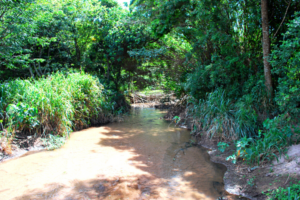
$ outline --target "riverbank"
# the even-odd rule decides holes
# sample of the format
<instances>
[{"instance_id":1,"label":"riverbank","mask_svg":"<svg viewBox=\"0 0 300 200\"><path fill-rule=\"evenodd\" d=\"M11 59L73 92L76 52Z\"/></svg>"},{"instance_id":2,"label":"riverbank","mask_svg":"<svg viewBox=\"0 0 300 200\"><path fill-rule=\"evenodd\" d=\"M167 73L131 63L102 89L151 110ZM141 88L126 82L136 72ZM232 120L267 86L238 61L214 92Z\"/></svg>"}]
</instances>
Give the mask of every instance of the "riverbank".
<instances>
[{"instance_id":1,"label":"riverbank","mask_svg":"<svg viewBox=\"0 0 300 200\"><path fill-rule=\"evenodd\" d=\"M35 136L17 135L11 142L8 153L5 149L8 144L4 137L0 140L0 163L11 159L20 157L26 154L33 152L41 151L46 149L46 147L43 142L41 137Z\"/></svg>"},{"instance_id":2,"label":"riverbank","mask_svg":"<svg viewBox=\"0 0 300 200\"><path fill-rule=\"evenodd\" d=\"M40 136L32 135L20 134L16 134L16 135L11 142L11 144L8 144L7 140L4 136L0 140L0 163L11 159L20 157L30 153L45 150L47 149L46 145L44 141L42 141L46 139ZM174 102L165 102L153 101L155 102L143 103L139 103L131 104L132 109L133 108L149 108L164 109L168 109L174 105ZM110 118L110 122L114 122L117 121L119 122L123 120L122 116L117 115L119 116L112 117ZM109 122L105 122L107 123L103 123L100 125L105 125Z\"/></svg>"},{"instance_id":3,"label":"riverbank","mask_svg":"<svg viewBox=\"0 0 300 200\"><path fill-rule=\"evenodd\" d=\"M189 200L202 199L213 200L225 195L226 199L236 200L240 198L232 195L226 195L223 186L223 175L226 169L223 165L211 162L209 156L204 148L192 146L186 147L190 139L190 134L187 130L171 126L162 118L167 111L147 108L145 109L133 109L133 112L120 123L112 123L99 127L95 127L72 133L64 146L56 150L39 152L1 163L0 168L0 199L30 199L43 197L49 199L102 199L106 200L131 199L160 199Z\"/></svg>"},{"instance_id":4,"label":"riverbank","mask_svg":"<svg viewBox=\"0 0 300 200\"><path fill-rule=\"evenodd\" d=\"M235 149L233 144L223 153L219 151L217 145L219 141L209 140L198 140L198 144L209 149L208 153L209 153L212 162L223 164L227 167L227 171L224 175L224 179L225 189L228 193L245 197L255 200L263 200L269 198L268 193L271 194L272 191L280 187L284 188L290 185L298 183L300 179L300 173L292 173L288 168L289 163L290 165L291 160L284 160L281 164L277 165L273 162L265 163L259 166L249 166L239 159L235 165L230 161L226 160L226 158L234 153Z\"/></svg>"},{"instance_id":5,"label":"riverbank","mask_svg":"<svg viewBox=\"0 0 300 200\"><path fill-rule=\"evenodd\" d=\"M262 200L270 198L270 193L280 187L285 188L300 181L300 167L299 163L300 153L300 145L292 146L286 154L285 158L281 156L279 164L277 161L269 162L264 162L257 166L250 166L240 159L237 160L236 164L233 164L231 160L226 160L226 158L232 155L236 151L235 146L232 142L226 150L227 151L221 152L218 148L218 140L214 140L206 139L201 137L201 132L193 132L198 144L208 149L211 161L217 163L225 165L227 168L224 178L225 189L228 193L244 197L255 200ZM191 130L192 130L193 124L193 119L189 117L186 111L186 107L182 104L177 104L170 109L164 118L171 120L177 115L181 121L176 125Z\"/></svg>"},{"instance_id":6,"label":"riverbank","mask_svg":"<svg viewBox=\"0 0 300 200\"><path fill-rule=\"evenodd\" d=\"M227 157L231 155L235 150L233 143L223 153L218 150L218 140L202 140L199 133L196 139L198 145L206 148L208 152L207 160L226 166L225 173L222 181L219 181L223 189L223 183L224 181L224 187L226 192L251 199L255 199L259 200L268 198L267 193L279 187L285 187L291 184L296 183L300 180L299 171L300 171L297 160L290 160L300 156L296 152L299 150L295 146L293 151L287 153L289 160L281 159L281 163L264 163L259 166L247 166L242 160L238 160L236 164L226 160ZM27 137L23 136L17 136L12 145L14 151L12 155L6 157L2 160L7 160L29 154L45 149L41 138L35 138L32 136ZM179 153L174 157L176 162L186 156L190 149L181 147L177 141L175 145L179 149L170 151L170 155L175 152ZM192 129L191 118L184 119L186 116L186 112L182 112L183 108L180 108L181 123L177 124L178 127ZM154 123L156 126L164 121L164 120L156 114L156 117L151 117L146 123ZM134 131L138 130L141 124L134 121L130 130ZM171 117L171 113L179 113L171 109L166 116L165 110L161 116L165 116L165 118ZM197 156L188 155L190 164L192 159L201 159ZM145 108L145 104L135 105L135 107ZM140 117L144 118L148 118L148 114ZM121 124L118 124L119 129L123 128ZM226 196L224 192L219 196ZM113 140L116 136L117 132L113 136ZM199 151L205 151L202 147ZM157 135L156 130L155 128L154 134ZM298 171L292 171L295 169L299 169ZM123 176L122 181L126 178ZM134 110L138 111L141 109L136 109ZM180 130L178 130L176 134L177 135Z\"/></svg>"}]
</instances>

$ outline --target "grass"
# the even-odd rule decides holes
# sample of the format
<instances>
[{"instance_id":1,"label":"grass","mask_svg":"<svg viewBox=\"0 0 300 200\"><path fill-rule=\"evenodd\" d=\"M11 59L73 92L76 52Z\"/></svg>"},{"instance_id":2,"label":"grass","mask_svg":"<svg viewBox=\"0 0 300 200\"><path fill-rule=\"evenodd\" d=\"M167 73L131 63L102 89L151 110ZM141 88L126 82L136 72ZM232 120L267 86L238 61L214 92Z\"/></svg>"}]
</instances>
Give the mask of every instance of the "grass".
<instances>
[{"instance_id":1,"label":"grass","mask_svg":"<svg viewBox=\"0 0 300 200\"><path fill-rule=\"evenodd\" d=\"M154 95L163 94L163 90L147 90L138 92L140 95L147 95L145 96L150 95Z\"/></svg>"},{"instance_id":2,"label":"grass","mask_svg":"<svg viewBox=\"0 0 300 200\"><path fill-rule=\"evenodd\" d=\"M265 194L270 198L268 199L277 200L299 200L300 198L300 182L297 184L293 184L293 185L286 188L279 188L271 192Z\"/></svg>"},{"instance_id":3,"label":"grass","mask_svg":"<svg viewBox=\"0 0 300 200\"><path fill-rule=\"evenodd\" d=\"M189 103L189 114L193 116L194 120L193 132L201 133L201 135L210 139L214 138L219 140L219 149L225 151L226 143L223 142L233 141L236 147L236 151L231 155L227 159L235 163L239 157L240 157L249 164L259 164L266 161L271 161L286 152L288 146L299 141L300 128L292 127L291 124L289 114L278 115L272 119L266 119L261 126L258 126L257 118L258 116L253 108L252 108L253 100L250 95L246 95L235 101L227 97L225 91L221 90L217 90L208 94L205 99L201 99L197 103L193 98Z\"/></svg>"},{"instance_id":4,"label":"grass","mask_svg":"<svg viewBox=\"0 0 300 200\"><path fill-rule=\"evenodd\" d=\"M220 90L217 90L207 95L206 99L200 99L199 102L195 102L195 100L191 100L189 108L189 112L194 118L194 126L197 127L198 131L203 131L204 135L210 138L216 137L222 140L236 140L242 137L251 137L255 135L255 132L257 115L245 101L238 101L235 103L230 99L226 95L224 91Z\"/></svg>"},{"instance_id":5,"label":"grass","mask_svg":"<svg viewBox=\"0 0 300 200\"><path fill-rule=\"evenodd\" d=\"M82 129L91 125L108 121L111 116L113 105L104 93L104 89L97 78L82 72L65 74L58 72L57 73L36 80L32 79L25 80L17 79L0 84L0 116L1 124L6 131L6 136L12 135L17 131L29 134L48 134L64 136L68 136L72 130ZM35 115L33 110L37 110Z\"/></svg>"}]
</instances>

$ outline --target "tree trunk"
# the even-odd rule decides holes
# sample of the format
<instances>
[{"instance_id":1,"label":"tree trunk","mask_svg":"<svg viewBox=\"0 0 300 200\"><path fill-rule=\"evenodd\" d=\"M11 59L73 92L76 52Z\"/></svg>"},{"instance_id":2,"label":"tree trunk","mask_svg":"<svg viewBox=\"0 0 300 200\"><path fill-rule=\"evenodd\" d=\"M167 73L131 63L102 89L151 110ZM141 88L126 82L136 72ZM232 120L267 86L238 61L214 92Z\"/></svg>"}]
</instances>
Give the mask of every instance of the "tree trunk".
<instances>
[{"instance_id":1,"label":"tree trunk","mask_svg":"<svg viewBox=\"0 0 300 200\"><path fill-rule=\"evenodd\" d=\"M76 55L76 63L77 61L76 66L78 68L80 68L81 54L80 48L77 41L77 38L74 39L75 43Z\"/></svg>"},{"instance_id":2,"label":"tree trunk","mask_svg":"<svg viewBox=\"0 0 300 200\"><path fill-rule=\"evenodd\" d=\"M262 22L263 40L262 44L263 50L264 67L265 85L267 89L268 94L271 95L272 93L272 85L271 68L270 64L268 60L270 53L270 47L269 28L268 13L268 9L267 0L261 0L261 10Z\"/></svg>"}]
</instances>

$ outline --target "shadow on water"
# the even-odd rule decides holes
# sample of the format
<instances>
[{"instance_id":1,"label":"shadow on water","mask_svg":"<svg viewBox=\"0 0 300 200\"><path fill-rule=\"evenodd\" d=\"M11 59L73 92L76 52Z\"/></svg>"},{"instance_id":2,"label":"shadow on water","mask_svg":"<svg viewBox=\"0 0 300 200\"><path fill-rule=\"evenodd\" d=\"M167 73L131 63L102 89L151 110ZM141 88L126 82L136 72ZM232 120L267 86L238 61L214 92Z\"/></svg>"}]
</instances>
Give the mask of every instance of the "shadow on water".
<instances>
[{"instance_id":1,"label":"shadow on water","mask_svg":"<svg viewBox=\"0 0 300 200\"><path fill-rule=\"evenodd\" d=\"M160 118L165 112L152 109L136 109L131 117L125 121L126 127L122 123L112 127L108 127L107 135L116 136L114 139L105 139L100 141L99 145L110 146L122 150L134 149L136 156L130 160L133 163L140 163L134 166L157 177L167 180L163 188L168 188L168 195L175 197L180 196L185 193L194 193L195 199L202 198L210 198L214 199L219 197L225 195L223 180L223 176L227 168L220 164L216 164L211 162L206 150L200 147L196 147L186 148L188 143L191 139L189 130L175 128L166 121Z\"/></svg>"},{"instance_id":2,"label":"shadow on water","mask_svg":"<svg viewBox=\"0 0 300 200\"><path fill-rule=\"evenodd\" d=\"M17 187L22 187L24 192L13 199L139 199L215 199L225 194L223 180L223 176L226 170L225 166L211 162L205 149L198 147L186 147L190 139L190 132L184 129L176 128L160 118L164 115L164 111L149 109L134 109L131 116L127 117L124 122L110 124L104 127L88 129L74 134L63 149L52 152L40 152L46 154L36 158L40 162L45 161L45 165L40 166L41 179L43 180L38 188L38 178L35 187L24 188L25 180ZM0 195L8 190L18 190L16 189L2 187L5 191L0 190ZM63 172L50 171L54 167ZM237 197L228 195L228 199L238 199ZM31 178L26 175L27 181ZM63 174L58 176L53 174ZM45 178L50 180L45 182Z\"/></svg>"}]
</instances>

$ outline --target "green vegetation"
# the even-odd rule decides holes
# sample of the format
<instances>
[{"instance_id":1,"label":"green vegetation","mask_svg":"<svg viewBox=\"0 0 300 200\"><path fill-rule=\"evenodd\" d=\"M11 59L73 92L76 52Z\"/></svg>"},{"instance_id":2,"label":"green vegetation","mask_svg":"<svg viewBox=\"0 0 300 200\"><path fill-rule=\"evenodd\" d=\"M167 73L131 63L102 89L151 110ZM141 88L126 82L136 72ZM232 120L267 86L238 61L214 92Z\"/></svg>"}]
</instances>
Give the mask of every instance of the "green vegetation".
<instances>
[{"instance_id":1,"label":"green vegetation","mask_svg":"<svg viewBox=\"0 0 300 200\"><path fill-rule=\"evenodd\" d=\"M298 184L294 184L290 187L284 188L279 188L274 191L267 193L267 197L268 196L273 200L299 200L300 198L300 181Z\"/></svg>"},{"instance_id":2,"label":"green vegetation","mask_svg":"<svg viewBox=\"0 0 300 200\"><path fill-rule=\"evenodd\" d=\"M78 130L93 124L103 123L109 120L113 111L113 104L106 95L103 88L98 79L90 75L83 73L74 73L64 74L58 72L50 76L38 79L24 80L17 79L12 81L7 81L0 85L0 98L1 96L0 106L1 110L6 111L3 126L7 128L6 136L12 136L17 132L21 132L33 134L52 134L64 136L68 136L72 130Z\"/></svg>"},{"instance_id":3,"label":"green vegetation","mask_svg":"<svg viewBox=\"0 0 300 200\"><path fill-rule=\"evenodd\" d=\"M255 185L254 182L256 177L255 176L249 179L247 179L247 184L251 187L253 187Z\"/></svg>"},{"instance_id":4,"label":"green vegetation","mask_svg":"<svg viewBox=\"0 0 300 200\"><path fill-rule=\"evenodd\" d=\"M229 148L229 145L228 144L223 142L219 142L218 145L218 147L219 151L224 152L225 151L228 146Z\"/></svg>"},{"instance_id":5,"label":"green vegetation","mask_svg":"<svg viewBox=\"0 0 300 200\"><path fill-rule=\"evenodd\" d=\"M235 103L227 97L225 91L221 90L217 90L211 93L208 93L206 99L200 99L198 104L193 98L192 105L189 109L191 115L193 115L195 119L195 123L206 133L204 133L208 138L219 137L225 139L235 140L241 137L250 137L255 135L255 128L257 116L255 112L251 109L251 105L244 101L240 100Z\"/></svg>"},{"instance_id":6,"label":"green vegetation","mask_svg":"<svg viewBox=\"0 0 300 200\"><path fill-rule=\"evenodd\" d=\"M213 139L218 141L218 149L222 152L227 152L230 143L235 145L234 153L227 158L235 163L240 160L250 165L259 165L277 158L286 152L288 146L299 142L300 86L300 0L263 0L259 1L251 0L232 1L228 0L131 0L130 5L124 8L113 0L0 0L0 140L4 135L9 144L16 134L43 136L43 140L48 149L59 148L72 131L107 122L117 115L127 111L129 95L135 92L147 95L162 93L174 94L186 104L188 113L193 119L193 134L204 139ZM276 199L299 199L299 184L286 189L279 189L272 195ZM172 116L175 124L186 121L178 116ZM249 179L247 184L253 187L255 180Z\"/></svg>"},{"instance_id":7,"label":"green vegetation","mask_svg":"<svg viewBox=\"0 0 300 200\"><path fill-rule=\"evenodd\" d=\"M264 128L264 132L259 131L258 136L253 142L249 144L249 147L244 149L246 153L242 156L251 163L258 163L268 160L270 161L275 158L278 159L278 152L281 156L285 153L286 147L293 144L293 142L297 142L298 138L294 137L293 139L294 134L293 133L291 128L288 124L287 119L283 116L278 116L271 120L269 119L265 120L263 124ZM296 128L295 131L299 132Z\"/></svg>"},{"instance_id":8,"label":"green vegetation","mask_svg":"<svg viewBox=\"0 0 300 200\"><path fill-rule=\"evenodd\" d=\"M221 142L220 151L226 150L224 143L233 142L236 146L236 152L228 158L234 161L239 157L251 164L257 164L276 158L285 151L287 146L298 142L299 131L293 126L298 123L300 103L299 74L300 68L300 2L295 0L284 1L250 0L231 1L205 0L200 1L192 0L131 0L131 4L124 8L113 0L20 0L16 1L2 0L0 6L0 128L10 138L17 132L36 134L68 136L71 131L106 121L114 114L119 114L128 110L125 96L140 90L145 94L155 94L162 91L176 94L178 98L187 97L188 112L194 119L194 132L203 138L216 139ZM180 118L174 118L175 123L179 123Z\"/></svg>"},{"instance_id":9,"label":"green vegetation","mask_svg":"<svg viewBox=\"0 0 300 200\"><path fill-rule=\"evenodd\" d=\"M46 136L48 137L47 138L43 138L42 140L48 151L49 150L53 150L61 147L61 146L65 144L65 138L63 137L58 136L50 134Z\"/></svg>"},{"instance_id":10,"label":"green vegetation","mask_svg":"<svg viewBox=\"0 0 300 200\"><path fill-rule=\"evenodd\" d=\"M139 94L146 95L157 95L162 94L165 92L162 90L152 90L146 89L140 92L139 93Z\"/></svg>"}]
</instances>

